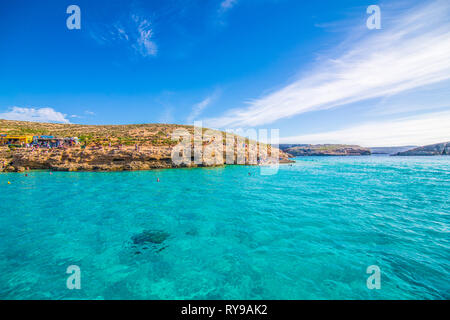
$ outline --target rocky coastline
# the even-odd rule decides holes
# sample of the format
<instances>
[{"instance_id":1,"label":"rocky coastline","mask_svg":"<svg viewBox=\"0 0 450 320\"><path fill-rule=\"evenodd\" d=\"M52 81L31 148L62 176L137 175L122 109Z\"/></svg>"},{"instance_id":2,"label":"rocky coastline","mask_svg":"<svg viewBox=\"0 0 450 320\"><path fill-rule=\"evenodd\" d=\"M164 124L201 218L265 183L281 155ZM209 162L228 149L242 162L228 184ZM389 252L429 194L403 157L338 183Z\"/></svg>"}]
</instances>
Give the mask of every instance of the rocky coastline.
<instances>
[{"instance_id":1,"label":"rocky coastline","mask_svg":"<svg viewBox=\"0 0 450 320\"><path fill-rule=\"evenodd\" d=\"M168 146L161 146L157 147L142 147L138 152L132 147L113 148L115 147L99 147L86 148L76 147L65 149L34 150L23 148L11 150L7 147L0 147L0 171L9 172L22 172L28 170L78 171L121 171L144 170L187 167L208 167L225 165L226 156L224 155L223 162L217 163L214 159L204 157L201 164L192 163L188 165L184 164L178 165L174 164L171 156L172 148ZM292 162L287 154L280 152L280 163L288 163ZM251 165L247 159L246 164Z\"/></svg>"},{"instance_id":2,"label":"rocky coastline","mask_svg":"<svg viewBox=\"0 0 450 320\"><path fill-rule=\"evenodd\" d=\"M403 152L399 152L394 155L398 156L427 156L446 155L450 155L450 142L442 142L444 143L440 143L414 148Z\"/></svg>"},{"instance_id":3,"label":"rocky coastline","mask_svg":"<svg viewBox=\"0 0 450 320\"><path fill-rule=\"evenodd\" d=\"M193 126L166 124L110 125L85 125L42 123L19 121L0 120L0 132L4 134L26 135L52 135L62 137L79 137L80 143L74 146L50 148L10 145L0 146L0 172L22 172L28 170L85 171L119 171L142 170L185 167L205 167L225 165L226 157L226 141L224 132L213 130L219 136L210 138L206 137L205 132L209 129L203 128L203 137L200 142L196 140L198 149L202 152L202 161L198 164L191 160L187 163L177 164L172 161L174 149L181 140L171 139L175 130L182 130L191 136L191 154L194 161L194 142L195 138ZM245 164L249 165L264 164L275 161L271 158L272 150L272 145L258 144L267 150L267 155L263 153L256 158L260 162L255 162L258 149L256 142L234 135L234 158L231 164ZM288 163L294 161L289 160L290 155L279 150L279 163ZM241 147L238 158L237 151L237 144ZM223 151L222 159L216 155Z\"/></svg>"}]
</instances>

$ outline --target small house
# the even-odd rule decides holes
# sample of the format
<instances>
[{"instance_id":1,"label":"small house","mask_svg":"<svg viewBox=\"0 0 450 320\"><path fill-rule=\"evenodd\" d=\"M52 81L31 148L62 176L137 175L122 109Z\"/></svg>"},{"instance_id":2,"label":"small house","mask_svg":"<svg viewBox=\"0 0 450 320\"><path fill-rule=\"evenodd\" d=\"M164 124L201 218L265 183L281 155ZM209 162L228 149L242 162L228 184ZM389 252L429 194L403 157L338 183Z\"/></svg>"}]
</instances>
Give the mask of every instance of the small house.
<instances>
[{"instance_id":1,"label":"small house","mask_svg":"<svg viewBox=\"0 0 450 320\"><path fill-rule=\"evenodd\" d=\"M33 142L33 136L31 135L15 135L5 134L1 134L0 137L0 144L3 145L21 145L28 144Z\"/></svg>"}]
</instances>

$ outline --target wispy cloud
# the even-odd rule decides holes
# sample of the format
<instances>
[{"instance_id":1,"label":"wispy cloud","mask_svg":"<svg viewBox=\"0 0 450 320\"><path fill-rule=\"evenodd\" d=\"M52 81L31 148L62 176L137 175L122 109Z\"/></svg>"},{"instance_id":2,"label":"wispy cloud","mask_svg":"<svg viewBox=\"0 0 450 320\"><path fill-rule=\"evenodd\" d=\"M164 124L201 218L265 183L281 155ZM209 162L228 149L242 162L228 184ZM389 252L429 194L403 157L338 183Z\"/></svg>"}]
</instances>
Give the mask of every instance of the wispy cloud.
<instances>
[{"instance_id":1,"label":"wispy cloud","mask_svg":"<svg viewBox=\"0 0 450 320\"><path fill-rule=\"evenodd\" d=\"M450 110L450 91L447 92L447 97L443 97L436 94L435 95L437 99L432 100L430 97L428 101L416 101L413 99L418 99L421 97L413 97L405 101L395 102L395 99L387 99L378 104L375 105L369 110L365 114L369 116L377 117L382 116L399 116L417 113L426 113L439 111ZM445 82L446 84L450 86L450 82ZM439 98L441 99L439 102Z\"/></svg>"},{"instance_id":2,"label":"wispy cloud","mask_svg":"<svg viewBox=\"0 0 450 320\"><path fill-rule=\"evenodd\" d=\"M208 97L196 104L194 106L190 114L187 119L188 123L189 123L193 122L204 109L211 103L212 99L211 97Z\"/></svg>"},{"instance_id":3,"label":"wispy cloud","mask_svg":"<svg viewBox=\"0 0 450 320\"><path fill-rule=\"evenodd\" d=\"M217 99L217 98L220 94L220 90L215 90L212 94L208 96L204 99L198 103L194 105L191 112L187 118L188 123L192 123L194 120L198 120L197 118L203 111L206 108Z\"/></svg>"},{"instance_id":4,"label":"wispy cloud","mask_svg":"<svg viewBox=\"0 0 450 320\"><path fill-rule=\"evenodd\" d=\"M73 118L80 119L85 118L85 116L73 114L68 117ZM85 115L90 116L94 116L95 114L94 112L87 110L85 110L84 113Z\"/></svg>"},{"instance_id":5,"label":"wispy cloud","mask_svg":"<svg viewBox=\"0 0 450 320\"><path fill-rule=\"evenodd\" d=\"M238 0L224 0L220 3L219 12L222 13L223 13L227 11L232 8L236 3L237 5Z\"/></svg>"},{"instance_id":6,"label":"wispy cloud","mask_svg":"<svg viewBox=\"0 0 450 320\"><path fill-rule=\"evenodd\" d=\"M136 51L140 53L143 57L150 56L155 56L157 53L157 46L153 39L153 30L150 21L144 18L140 17L136 15L133 15L132 18L137 28L137 34L135 37L135 42L133 45Z\"/></svg>"},{"instance_id":7,"label":"wispy cloud","mask_svg":"<svg viewBox=\"0 0 450 320\"><path fill-rule=\"evenodd\" d=\"M154 40L154 31L150 19L138 14L129 14L126 19L122 19L111 25L98 25L94 26L89 35L100 44L103 45L124 44L130 47L133 52L143 57L157 56L158 48L156 43Z\"/></svg>"},{"instance_id":8,"label":"wispy cloud","mask_svg":"<svg viewBox=\"0 0 450 320\"><path fill-rule=\"evenodd\" d=\"M172 106L166 105L168 106L165 106L162 112L159 116L158 121L160 123L169 124L174 122L174 109Z\"/></svg>"},{"instance_id":9,"label":"wispy cloud","mask_svg":"<svg viewBox=\"0 0 450 320\"><path fill-rule=\"evenodd\" d=\"M450 141L450 111L431 113L387 121L370 122L339 130L281 138L280 143L331 143L354 144L368 147L387 146L416 145L424 145L442 142Z\"/></svg>"},{"instance_id":10,"label":"wispy cloud","mask_svg":"<svg viewBox=\"0 0 450 320\"><path fill-rule=\"evenodd\" d=\"M4 113L0 113L0 118L8 120L32 121L39 122L50 122L67 123L71 122L67 119L67 115L56 111L52 108L47 107L41 108L26 108L14 106Z\"/></svg>"},{"instance_id":11,"label":"wispy cloud","mask_svg":"<svg viewBox=\"0 0 450 320\"><path fill-rule=\"evenodd\" d=\"M243 127L263 125L277 120L312 111L336 107L372 98L388 96L419 87L442 81L450 78L450 7L450 3L446 1L435 1L424 6L416 7L402 14L398 19L383 24L383 30L367 30L363 39L347 46L343 53L313 68L311 72L298 78L279 90L255 100L250 101L246 107L232 110L220 117L205 121L209 127Z\"/></svg>"}]
</instances>

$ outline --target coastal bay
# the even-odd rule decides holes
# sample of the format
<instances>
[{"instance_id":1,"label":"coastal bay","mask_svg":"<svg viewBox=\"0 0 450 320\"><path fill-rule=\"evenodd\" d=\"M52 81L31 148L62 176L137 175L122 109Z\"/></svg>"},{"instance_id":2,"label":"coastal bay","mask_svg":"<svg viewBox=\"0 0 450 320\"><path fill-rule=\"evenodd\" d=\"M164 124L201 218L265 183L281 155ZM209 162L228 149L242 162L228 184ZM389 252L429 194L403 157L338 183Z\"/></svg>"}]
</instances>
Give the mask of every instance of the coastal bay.
<instances>
[{"instance_id":1,"label":"coastal bay","mask_svg":"<svg viewBox=\"0 0 450 320\"><path fill-rule=\"evenodd\" d=\"M0 298L5 299L170 299L448 299L448 240L450 177L450 156L427 157L347 156L343 157L298 157L293 165L281 165L278 174L264 177L256 166L233 166L121 172L64 172L30 171L28 175L13 173L0 173L0 184L5 192L0 193ZM66 268L70 265L79 265L82 276L82 290L66 290ZM377 264L381 270L382 290L368 290L366 286L366 267Z\"/></svg>"}]
</instances>

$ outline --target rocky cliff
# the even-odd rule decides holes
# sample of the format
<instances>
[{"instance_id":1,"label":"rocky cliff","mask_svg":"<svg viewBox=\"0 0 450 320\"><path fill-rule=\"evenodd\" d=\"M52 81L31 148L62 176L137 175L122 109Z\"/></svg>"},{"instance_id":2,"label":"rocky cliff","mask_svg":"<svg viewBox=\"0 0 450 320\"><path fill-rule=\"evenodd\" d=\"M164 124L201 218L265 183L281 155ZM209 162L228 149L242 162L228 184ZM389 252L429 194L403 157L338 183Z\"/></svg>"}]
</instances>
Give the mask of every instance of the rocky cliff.
<instances>
[{"instance_id":1,"label":"rocky cliff","mask_svg":"<svg viewBox=\"0 0 450 320\"><path fill-rule=\"evenodd\" d=\"M192 163L175 165L172 160L173 148L180 142L171 138L174 130L183 129L193 134L194 127L190 126L155 124L112 126L90 126L63 124L47 124L17 121L0 120L0 132L4 133L65 136L80 136L81 144L75 147L46 149L18 148L0 147L0 171L23 171L27 169L46 169L62 171L104 171L145 170L159 168L210 166L224 165L226 158L226 139L218 143L214 143L214 139L204 140L200 147L203 152L202 162L198 164ZM251 153L255 152L248 140L244 139L245 145L242 153L245 164L255 164L252 160ZM263 162L271 160L272 146L260 145L268 150L268 155L257 157ZM290 162L286 153L279 151L280 162ZM215 155L221 152L219 144L222 143L223 161L218 161ZM238 163L237 150L234 149L234 163ZM194 156L193 143L193 138L190 145L192 158Z\"/></svg>"},{"instance_id":2,"label":"rocky cliff","mask_svg":"<svg viewBox=\"0 0 450 320\"><path fill-rule=\"evenodd\" d=\"M450 155L450 142L442 142L444 143L439 143L425 146L416 148L402 152L399 152L395 155L400 156L423 156L444 155Z\"/></svg>"}]
</instances>

